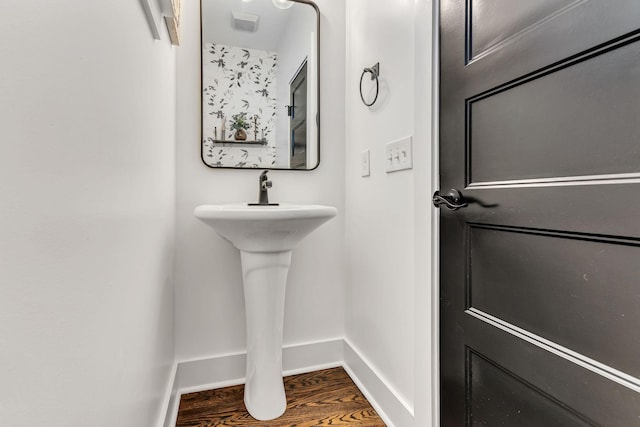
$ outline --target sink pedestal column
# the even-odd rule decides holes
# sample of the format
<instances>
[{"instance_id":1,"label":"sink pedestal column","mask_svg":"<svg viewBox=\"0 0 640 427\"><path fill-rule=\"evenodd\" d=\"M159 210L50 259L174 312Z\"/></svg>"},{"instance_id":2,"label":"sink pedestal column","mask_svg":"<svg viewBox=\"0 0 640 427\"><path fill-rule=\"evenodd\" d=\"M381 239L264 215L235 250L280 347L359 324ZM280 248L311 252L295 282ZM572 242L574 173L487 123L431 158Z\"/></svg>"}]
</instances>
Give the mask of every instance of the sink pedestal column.
<instances>
[{"instance_id":1,"label":"sink pedestal column","mask_svg":"<svg viewBox=\"0 0 640 427\"><path fill-rule=\"evenodd\" d=\"M245 302L247 336L247 350L246 381L244 395L245 406L250 414L258 420L268 420L276 418L283 414L286 408L286 397L284 389L282 373L282 350L284 309L286 282L292 254L291 250L280 252L241 252Z\"/></svg>"}]
</instances>

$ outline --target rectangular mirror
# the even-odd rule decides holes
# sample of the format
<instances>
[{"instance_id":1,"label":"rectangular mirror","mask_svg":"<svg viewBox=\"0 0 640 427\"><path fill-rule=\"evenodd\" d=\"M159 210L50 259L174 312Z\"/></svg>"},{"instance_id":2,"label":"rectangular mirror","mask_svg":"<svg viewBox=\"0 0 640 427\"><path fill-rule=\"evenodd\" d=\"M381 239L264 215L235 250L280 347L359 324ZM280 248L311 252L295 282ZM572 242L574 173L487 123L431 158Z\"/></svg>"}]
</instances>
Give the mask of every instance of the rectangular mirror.
<instances>
[{"instance_id":1,"label":"rectangular mirror","mask_svg":"<svg viewBox=\"0 0 640 427\"><path fill-rule=\"evenodd\" d=\"M319 107L320 103L319 82L319 9L313 2L306 0L201 0L202 131L201 146L202 160L208 167L312 170L319 165Z\"/></svg>"}]
</instances>

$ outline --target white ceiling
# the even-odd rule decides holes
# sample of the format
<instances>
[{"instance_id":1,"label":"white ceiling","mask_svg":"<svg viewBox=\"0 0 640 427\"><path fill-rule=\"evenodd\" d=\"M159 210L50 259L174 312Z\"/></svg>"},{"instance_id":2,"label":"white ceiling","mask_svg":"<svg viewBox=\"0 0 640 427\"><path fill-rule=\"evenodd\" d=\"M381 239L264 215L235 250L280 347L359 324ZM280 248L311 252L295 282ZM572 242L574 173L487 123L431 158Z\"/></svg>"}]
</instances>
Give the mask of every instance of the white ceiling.
<instances>
[{"instance_id":1,"label":"white ceiling","mask_svg":"<svg viewBox=\"0 0 640 427\"><path fill-rule=\"evenodd\" d=\"M213 42L240 47L276 51L283 32L287 26L287 22L294 14L295 8L311 8L307 5L296 3L290 8L285 10L279 9L274 6L271 0L254 0L247 2L240 0L202 0L202 33L204 42ZM232 29L232 11L252 14L260 16L257 32L253 33Z\"/></svg>"}]
</instances>

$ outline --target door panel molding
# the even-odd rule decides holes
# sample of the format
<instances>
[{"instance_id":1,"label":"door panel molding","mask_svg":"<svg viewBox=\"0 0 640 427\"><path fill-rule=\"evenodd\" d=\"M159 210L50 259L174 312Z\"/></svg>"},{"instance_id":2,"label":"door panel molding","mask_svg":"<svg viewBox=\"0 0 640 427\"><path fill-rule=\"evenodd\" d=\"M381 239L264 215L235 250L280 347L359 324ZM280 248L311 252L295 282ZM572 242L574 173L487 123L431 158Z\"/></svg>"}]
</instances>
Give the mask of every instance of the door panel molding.
<instances>
[{"instance_id":1,"label":"door panel molding","mask_svg":"<svg viewBox=\"0 0 640 427\"><path fill-rule=\"evenodd\" d=\"M466 260L465 309L473 309L499 319L532 335L541 336L549 342L569 348L603 364L628 373L631 377L640 376L635 349L640 339L640 333L635 326L640 323L640 314L637 309L640 298L635 287L627 285L636 282L639 276L640 238L606 236L577 232L557 231L479 224L467 224ZM572 254L571 263L563 261L563 255ZM611 277L616 277L616 281L610 282Z\"/></svg>"},{"instance_id":2,"label":"door panel molding","mask_svg":"<svg viewBox=\"0 0 640 427\"><path fill-rule=\"evenodd\" d=\"M640 183L640 173L621 173L617 174L588 175L545 178L526 179L516 180L496 181L474 182L467 185L464 189L493 189L510 187L515 188L520 187L524 188L537 187L564 186L616 184L627 184Z\"/></svg>"},{"instance_id":3,"label":"door panel molding","mask_svg":"<svg viewBox=\"0 0 640 427\"><path fill-rule=\"evenodd\" d=\"M554 237L603 243L634 246L640 247L640 238L631 237L579 232L574 232L562 230L551 230L520 226L509 226L505 225L467 222L466 225L469 228L473 228L502 231Z\"/></svg>"},{"instance_id":4,"label":"door panel molding","mask_svg":"<svg viewBox=\"0 0 640 427\"><path fill-rule=\"evenodd\" d=\"M498 51L513 42L542 27L553 20L573 9L590 0L575 0L558 9L546 12L534 22L519 29L513 29L507 35L501 31L494 31L494 36L492 42L481 43L488 45L474 50L474 29L473 20L474 16L473 11L473 0L466 0L466 64L470 64ZM509 30L507 27L503 30Z\"/></svg>"},{"instance_id":5,"label":"door panel molding","mask_svg":"<svg viewBox=\"0 0 640 427\"><path fill-rule=\"evenodd\" d=\"M573 56L471 97L465 100L465 187L475 187L500 184L565 181L570 180L564 173L570 176L587 177L592 180L626 177L638 177L632 157L621 154L636 145L634 136L637 132L634 108L629 108L637 99L633 92L634 85L627 80L638 76L627 76L628 70L619 66L619 58L637 58L640 46L631 46L640 40L640 29ZM575 159L563 146L565 141L557 139L572 133L575 144L592 139L604 142L601 146L597 144L583 144L594 152L583 153L593 161L586 163L575 163ZM544 93L562 90L564 107L548 105L549 99ZM607 139L612 132L611 128L627 130L613 145ZM577 104L592 105L579 116L571 106ZM508 161L491 165L486 161L497 157ZM569 71L579 76L590 76L587 80L583 78L576 79ZM527 103L516 103L515 99L529 99ZM601 88L601 81L607 81L609 86ZM596 72L585 73L585 66ZM547 114L542 125L540 114ZM633 49L634 52L625 52L622 48ZM617 57L603 56L615 53ZM617 103L610 103L613 98Z\"/></svg>"},{"instance_id":6,"label":"door panel molding","mask_svg":"<svg viewBox=\"0 0 640 427\"><path fill-rule=\"evenodd\" d=\"M589 425L596 426L597 424L585 415L567 405L485 355L469 346L465 346L466 420L466 426L474 426L474 418L480 418L479 422L488 423L494 416L491 406L486 404L486 400L501 400L500 408L515 423L525 418L530 425L549 425L561 419L563 427ZM544 400L543 404L538 406L538 410L532 411L526 405L522 405L523 395L528 399ZM517 404L509 405L509 400L516 400ZM545 413L540 413L539 408L546 408ZM501 388L509 388L506 394ZM526 408L524 414L518 408ZM488 413L482 414L488 408Z\"/></svg>"},{"instance_id":7,"label":"door panel molding","mask_svg":"<svg viewBox=\"0 0 640 427\"><path fill-rule=\"evenodd\" d=\"M555 355L584 368L609 380L625 387L633 391L640 393L640 379L632 376L574 351L502 320L475 308L465 309L465 313L483 322Z\"/></svg>"}]
</instances>

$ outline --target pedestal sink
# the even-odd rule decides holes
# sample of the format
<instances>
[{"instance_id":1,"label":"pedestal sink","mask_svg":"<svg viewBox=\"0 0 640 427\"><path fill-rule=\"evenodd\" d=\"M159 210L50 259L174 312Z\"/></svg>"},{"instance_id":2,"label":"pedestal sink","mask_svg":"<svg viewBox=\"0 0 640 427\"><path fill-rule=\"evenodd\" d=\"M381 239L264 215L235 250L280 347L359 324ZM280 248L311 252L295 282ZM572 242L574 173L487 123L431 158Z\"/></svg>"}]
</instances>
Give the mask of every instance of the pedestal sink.
<instances>
[{"instance_id":1,"label":"pedestal sink","mask_svg":"<svg viewBox=\"0 0 640 427\"><path fill-rule=\"evenodd\" d=\"M278 206L250 206L246 204L230 204L226 205L202 205L195 209L195 216L209 225L219 234L240 250L243 278L247 327L247 358L244 400L248 412L257 420L268 420L276 418L283 414L286 408L286 399L282 376L282 336L286 282L293 248L309 233L336 215L337 208L317 205L302 205L282 204Z\"/></svg>"}]
</instances>

